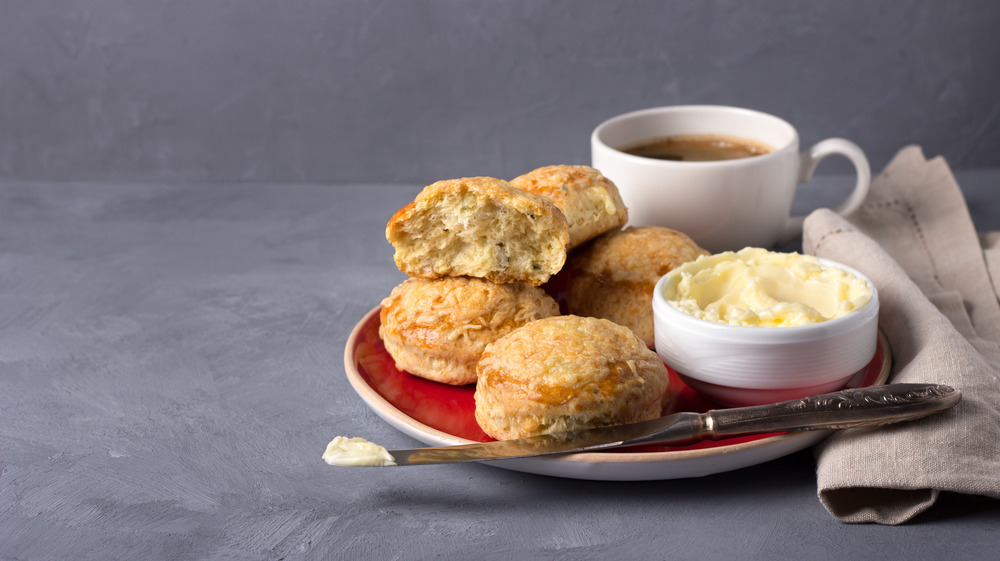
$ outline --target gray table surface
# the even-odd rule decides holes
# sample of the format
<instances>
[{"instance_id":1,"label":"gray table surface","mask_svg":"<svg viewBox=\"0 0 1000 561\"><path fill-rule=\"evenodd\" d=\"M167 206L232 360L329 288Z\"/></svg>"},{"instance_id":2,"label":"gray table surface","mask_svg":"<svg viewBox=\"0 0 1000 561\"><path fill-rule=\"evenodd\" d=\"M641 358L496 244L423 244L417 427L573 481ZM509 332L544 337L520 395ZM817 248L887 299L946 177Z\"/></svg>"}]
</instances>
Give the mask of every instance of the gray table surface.
<instances>
[{"instance_id":1,"label":"gray table surface","mask_svg":"<svg viewBox=\"0 0 1000 561\"><path fill-rule=\"evenodd\" d=\"M383 228L390 215L419 191L416 185L198 185L0 182L0 555L5 559L423 559L434 558L527 559L979 559L994 558L1000 541L1000 501L946 494L937 506L903 527L839 524L817 501L813 454L808 450L746 469L686 480L608 482L559 479L470 464L398 469L335 469L319 459L326 442L335 435L363 436L391 448L419 445L378 418L353 391L344 375L343 347L354 324L405 277L395 268ZM1000 169L957 173L979 231L1000 229ZM801 209L835 191L843 178L817 178L795 205Z\"/></svg>"}]
</instances>

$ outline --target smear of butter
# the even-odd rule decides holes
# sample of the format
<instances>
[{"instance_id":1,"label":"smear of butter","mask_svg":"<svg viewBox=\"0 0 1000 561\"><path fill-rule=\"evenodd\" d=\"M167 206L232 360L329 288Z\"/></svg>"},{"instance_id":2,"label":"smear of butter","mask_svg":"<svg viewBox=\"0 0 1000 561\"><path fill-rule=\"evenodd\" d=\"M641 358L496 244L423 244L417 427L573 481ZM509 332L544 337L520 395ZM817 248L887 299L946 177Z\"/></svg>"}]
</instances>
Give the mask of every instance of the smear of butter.
<instances>
[{"instance_id":1,"label":"smear of butter","mask_svg":"<svg viewBox=\"0 0 1000 561\"><path fill-rule=\"evenodd\" d=\"M385 448L361 438L349 438L341 436L337 436L328 444L322 457L328 464L338 466L396 466L395 460Z\"/></svg>"},{"instance_id":2,"label":"smear of butter","mask_svg":"<svg viewBox=\"0 0 1000 561\"><path fill-rule=\"evenodd\" d=\"M818 323L840 317L864 306L872 296L872 289L863 279L839 267L824 264L815 257L794 253L771 252L760 248L746 248L737 252L725 252L699 258L670 271L662 293L668 302L676 308L695 317L719 323L746 326L779 327Z\"/></svg>"}]
</instances>

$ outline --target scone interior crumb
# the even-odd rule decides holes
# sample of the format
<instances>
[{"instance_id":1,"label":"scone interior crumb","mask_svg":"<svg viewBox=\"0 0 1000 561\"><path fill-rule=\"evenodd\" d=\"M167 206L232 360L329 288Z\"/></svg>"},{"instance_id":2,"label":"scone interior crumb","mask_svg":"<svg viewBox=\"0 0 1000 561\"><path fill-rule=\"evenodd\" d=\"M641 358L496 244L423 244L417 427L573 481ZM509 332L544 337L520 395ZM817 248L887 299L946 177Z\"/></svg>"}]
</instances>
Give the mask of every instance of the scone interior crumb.
<instances>
[{"instance_id":1,"label":"scone interior crumb","mask_svg":"<svg viewBox=\"0 0 1000 561\"><path fill-rule=\"evenodd\" d=\"M478 184L471 180L465 183L456 180L430 186L426 195L418 198L417 204L404 220L391 223L387 236L396 249L395 259L401 270L410 275L428 278L439 276L472 276L502 282L526 282L538 286L561 268L565 261L568 238L568 225L559 209L543 198L520 190L500 180Z\"/></svg>"},{"instance_id":2,"label":"scone interior crumb","mask_svg":"<svg viewBox=\"0 0 1000 561\"><path fill-rule=\"evenodd\" d=\"M542 266L533 259L539 253L543 256L552 252L554 248L550 240L540 239L531 225L538 217L529 213L522 214L473 192L448 193L439 204L450 212L417 214L402 230L407 234L439 229L443 235L430 237L412 237L408 246L412 258L421 260L430 259L434 272L443 272L452 267L470 272L470 276L482 276L494 269L539 270ZM484 257L483 251L490 253Z\"/></svg>"}]
</instances>

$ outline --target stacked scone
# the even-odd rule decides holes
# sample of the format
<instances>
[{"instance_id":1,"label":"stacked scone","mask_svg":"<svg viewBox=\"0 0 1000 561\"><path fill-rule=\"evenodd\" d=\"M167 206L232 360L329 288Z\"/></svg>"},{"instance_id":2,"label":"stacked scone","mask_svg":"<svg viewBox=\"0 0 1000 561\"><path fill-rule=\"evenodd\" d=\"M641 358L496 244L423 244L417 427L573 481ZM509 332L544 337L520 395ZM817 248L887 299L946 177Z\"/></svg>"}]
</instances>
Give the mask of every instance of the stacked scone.
<instances>
[{"instance_id":1,"label":"stacked scone","mask_svg":"<svg viewBox=\"0 0 1000 561\"><path fill-rule=\"evenodd\" d=\"M399 268L411 278L395 288L382 304L380 335L398 367L420 377L455 385L475 383L477 379L476 365L486 345L530 321L559 314L558 304L539 287L564 265L569 237L567 220L549 199L520 190L501 180L485 176L441 181L425 187L413 202L396 212L387 225L386 236L395 248L394 260Z\"/></svg>"},{"instance_id":2,"label":"stacked scone","mask_svg":"<svg viewBox=\"0 0 1000 561\"><path fill-rule=\"evenodd\" d=\"M652 299L655 284L664 275L678 266L708 253L685 234L668 228L653 226L640 226L610 232L572 254L566 266L567 272L566 304L570 313L605 318L630 328L652 349L654 345Z\"/></svg>"},{"instance_id":3,"label":"stacked scone","mask_svg":"<svg viewBox=\"0 0 1000 561\"><path fill-rule=\"evenodd\" d=\"M400 370L446 384L476 384L476 419L485 432L494 438L505 439L572 429L625 423L659 417L668 388L668 372L646 340L634 331L642 323L602 312L617 309L622 297L604 280L616 281L611 259L597 257L610 242L635 230L621 230L628 216L614 183L588 166L546 166L509 181L482 176L442 181L430 185L389 220L385 235L395 248L395 264L411 278L396 287L382 303L380 335ZM559 316L559 304L541 287L565 267L571 273L566 303L571 315ZM695 245L673 241L674 246L685 248L666 266L701 251ZM619 280L634 294L636 282L629 273Z\"/></svg>"}]
</instances>

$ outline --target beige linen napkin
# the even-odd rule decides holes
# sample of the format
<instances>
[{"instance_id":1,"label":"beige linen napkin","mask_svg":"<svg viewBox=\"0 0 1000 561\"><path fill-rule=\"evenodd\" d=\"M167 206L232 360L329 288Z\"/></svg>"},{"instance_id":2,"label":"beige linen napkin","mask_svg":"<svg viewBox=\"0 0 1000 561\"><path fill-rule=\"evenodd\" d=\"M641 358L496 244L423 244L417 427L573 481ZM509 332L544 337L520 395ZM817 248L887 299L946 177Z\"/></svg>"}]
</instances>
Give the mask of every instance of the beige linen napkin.
<instances>
[{"instance_id":1,"label":"beige linen napkin","mask_svg":"<svg viewBox=\"0 0 1000 561\"><path fill-rule=\"evenodd\" d=\"M977 235L957 183L943 158L926 161L919 147L911 146L900 151L881 175L874 180L866 204L845 219L826 209L810 214L804 225L803 251L850 265L872 277L880 296L880 325L889 340L894 361L890 382L940 382L960 389L964 398L959 405L945 413L919 421L874 429L841 430L817 447L819 499L839 521L901 524L933 505L941 491L1000 497L1000 304L991 277L1000 281L1000 234Z\"/></svg>"}]
</instances>

